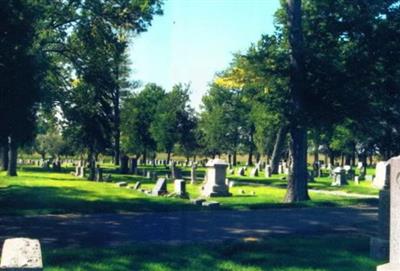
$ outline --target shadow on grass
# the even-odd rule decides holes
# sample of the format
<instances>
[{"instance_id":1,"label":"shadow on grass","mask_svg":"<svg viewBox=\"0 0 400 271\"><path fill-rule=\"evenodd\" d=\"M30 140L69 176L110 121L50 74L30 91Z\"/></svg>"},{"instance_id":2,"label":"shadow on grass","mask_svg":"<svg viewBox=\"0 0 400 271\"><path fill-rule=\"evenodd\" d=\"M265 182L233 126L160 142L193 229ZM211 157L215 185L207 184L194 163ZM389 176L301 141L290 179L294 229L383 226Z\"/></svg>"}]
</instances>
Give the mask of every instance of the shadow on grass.
<instances>
[{"instance_id":1,"label":"shadow on grass","mask_svg":"<svg viewBox=\"0 0 400 271\"><path fill-rule=\"evenodd\" d=\"M209 244L162 245L158 244L136 245L104 249L95 248L79 249L65 249L45 250L44 260L47 271L63 271L94 270L111 271L150 270L247 270L302 271L320 270L329 271L352 271L357 270L372 271L381 263L370 259L368 254L369 248L369 241L367 237L349 236L329 236L327 237L309 237L305 238L293 237L278 237L254 242L228 242Z\"/></svg>"},{"instance_id":2,"label":"shadow on grass","mask_svg":"<svg viewBox=\"0 0 400 271\"><path fill-rule=\"evenodd\" d=\"M144 196L135 198L134 196L136 192L132 191L132 198L124 198L108 196L100 199L94 192L90 192L76 188L72 188L62 187L58 188L54 187L29 187L16 185L12 185L4 188L0 188L0 214L7 215L46 214L75 213L79 214L84 213L106 213L129 212L139 211L141 212L154 211L161 212L166 211L187 210L196 209L196 206L190 205L186 202L180 199L158 198L148 197Z\"/></svg>"}]
</instances>

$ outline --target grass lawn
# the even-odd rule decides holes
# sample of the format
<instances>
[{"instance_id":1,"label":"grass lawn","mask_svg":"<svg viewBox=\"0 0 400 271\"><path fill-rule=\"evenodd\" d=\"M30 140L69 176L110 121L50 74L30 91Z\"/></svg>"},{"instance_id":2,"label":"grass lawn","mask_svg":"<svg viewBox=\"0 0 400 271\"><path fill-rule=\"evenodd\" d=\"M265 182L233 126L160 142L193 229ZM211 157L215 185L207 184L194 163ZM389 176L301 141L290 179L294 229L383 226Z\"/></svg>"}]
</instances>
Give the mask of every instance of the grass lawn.
<instances>
[{"instance_id":1,"label":"grass lawn","mask_svg":"<svg viewBox=\"0 0 400 271\"><path fill-rule=\"evenodd\" d=\"M77 249L44 249L44 255L45 271L126 271L139 270L160 271L185 270L256 271L266 270L271 271L352 271L356 270L369 271L375 271L377 265L382 263L369 259L369 238L360 236L342 236L314 237L277 237L259 241L245 241L227 242L216 244L195 244L173 245L150 244L101 249L97 248Z\"/></svg>"},{"instance_id":2,"label":"grass lawn","mask_svg":"<svg viewBox=\"0 0 400 271\"><path fill-rule=\"evenodd\" d=\"M309 188L312 189L331 191L339 191L343 192L359 194L368 195L379 195L379 190L373 187L371 181L360 181L360 184L356 184L351 180L348 181L348 185L337 187L331 186L332 178L328 176L328 172L323 172L323 176L320 178L315 178L315 183L309 183ZM251 183L265 184L270 186L282 188L286 188L287 183L286 176L282 174L274 175L270 178L264 178L264 172L260 172L260 177L249 177L250 169L247 169L247 176L228 175L228 179L234 180ZM371 168L367 168L367 174L373 176L375 169ZM237 171L235 169L235 174ZM358 171L355 172L358 174Z\"/></svg>"},{"instance_id":3,"label":"grass lawn","mask_svg":"<svg viewBox=\"0 0 400 271\"><path fill-rule=\"evenodd\" d=\"M55 173L47 172L39 168L25 168L19 172L19 177L7 177L4 172L0 174L0 215L24 215L74 213L107 213L141 211L205 210L203 208L192 205L189 201L177 198L155 197L148 196L142 193L125 188L119 188L111 183L96 183L79 179L67 173ZM376 204L377 200L356 199L338 196L310 193L312 201L289 205L282 202L286 189L278 186L258 186L239 186L231 188L234 197L214 199L222 203L222 209L255 209L275 207L302 207L325 206L343 206L361 204ZM132 184L139 180L143 182L143 187L150 190L154 186L154 182L139 176L113 174L113 182L126 181ZM199 197L200 184L192 185L188 184L187 189L191 198ZM173 191L173 186L170 182L168 186L169 191ZM112 173L112 167L107 170ZM255 195L251 195L254 190Z\"/></svg>"}]
</instances>

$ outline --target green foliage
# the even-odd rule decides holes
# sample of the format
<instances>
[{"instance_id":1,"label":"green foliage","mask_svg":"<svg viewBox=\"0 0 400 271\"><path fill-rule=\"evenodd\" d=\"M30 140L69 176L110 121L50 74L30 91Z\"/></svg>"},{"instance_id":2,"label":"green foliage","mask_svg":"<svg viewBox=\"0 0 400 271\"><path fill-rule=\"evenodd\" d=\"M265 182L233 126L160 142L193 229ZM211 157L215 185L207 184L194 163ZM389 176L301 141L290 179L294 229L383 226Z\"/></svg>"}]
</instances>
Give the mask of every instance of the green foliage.
<instances>
[{"instance_id":1,"label":"green foliage","mask_svg":"<svg viewBox=\"0 0 400 271\"><path fill-rule=\"evenodd\" d=\"M156 141L158 150L172 153L175 143L183 143L182 146L191 145L195 138L193 133L195 127L194 114L193 109L190 108L189 103L189 97L190 85L186 85L178 84L173 87L171 92L167 93L161 101L157 105L154 121L151 123L150 132L155 141Z\"/></svg>"},{"instance_id":2,"label":"green foliage","mask_svg":"<svg viewBox=\"0 0 400 271\"><path fill-rule=\"evenodd\" d=\"M152 152L156 151L156 142L153 138L150 132L150 127L154 120L158 105L163 100L166 95L165 90L155 84L147 84L142 91L133 94L124 99L121 113L122 123L122 145L123 149L126 153L130 153L138 155L147 152Z\"/></svg>"}]
</instances>

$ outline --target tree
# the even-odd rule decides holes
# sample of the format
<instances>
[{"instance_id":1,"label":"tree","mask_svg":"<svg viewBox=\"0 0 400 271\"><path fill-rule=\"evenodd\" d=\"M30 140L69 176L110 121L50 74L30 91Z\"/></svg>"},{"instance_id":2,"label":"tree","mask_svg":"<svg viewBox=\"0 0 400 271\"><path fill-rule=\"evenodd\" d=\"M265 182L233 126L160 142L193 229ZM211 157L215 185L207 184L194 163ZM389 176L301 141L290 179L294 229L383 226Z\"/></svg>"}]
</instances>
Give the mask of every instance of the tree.
<instances>
[{"instance_id":1,"label":"tree","mask_svg":"<svg viewBox=\"0 0 400 271\"><path fill-rule=\"evenodd\" d=\"M4 155L8 151L8 159L2 158L3 162L7 162L8 176L17 176L17 171L16 167L17 161L17 148L33 139L35 119L35 106L38 100L40 74L39 64L40 62L34 50L35 35L36 33L35 28L37 21L34 6L30 1L17 0L3 2L0 12L0 48L2 49L0 55L0 72L2 75L0 81L0 122L2 126L0 130L0 141L3 144L2 149Z\"/></svg>"},{"instance_id":2,"label":"tree","mask_svg":"<svg viewBox=\"0 0 400 271\"><path fill-rule=\"evenodd\" d=\"M167 93L162 101L158 103L154 119L150 127L150 132L155 141L156 141L158 150L163 151L167 153L167 162L169 163L174 146L179 140L184 138L181 134L185 132L185 123L188 123L188 119L191 110L189 106L189 93L190 85L186 85L178 84L173 87L171 92Z\"/></svg>"},{"instance_id":3,"label":"tree","mask_svg":"<svg viewBox=\"0 0 400 271\"><path fill-rule=\"evenodd\" d=\"M146 160L148 153L155 152L157 147L156 142L152 136L150 130L151 125L155 118L157 110L158 104L164 100L166 94L164 89L154 84L147 84L142 91L130 95L123 100L121 115L122 124L121 128L122 132L122 148L125 153L134 154L138 156L143 155L143 159Z\"/></svg>"},{"instance_id":4,"label":"tree","mask_svg":"<svg viewBox=\"0 0 400 271\"><path fill-rule=\"evenodd\" d=\"M289 43L291 51L290 59L289 96L291 108L288 118L290 120L289 129L291 140L289 146L292 159L291 169L289 172L287 192L285 198L285 202L295 202L309 199L307 187L307 128L304 123L304 119L305 93L305 87L303 83L305 79L303 43L302 24L301 0L287 0L287 4L289 39Z\"/></svg>"}]
</instances>

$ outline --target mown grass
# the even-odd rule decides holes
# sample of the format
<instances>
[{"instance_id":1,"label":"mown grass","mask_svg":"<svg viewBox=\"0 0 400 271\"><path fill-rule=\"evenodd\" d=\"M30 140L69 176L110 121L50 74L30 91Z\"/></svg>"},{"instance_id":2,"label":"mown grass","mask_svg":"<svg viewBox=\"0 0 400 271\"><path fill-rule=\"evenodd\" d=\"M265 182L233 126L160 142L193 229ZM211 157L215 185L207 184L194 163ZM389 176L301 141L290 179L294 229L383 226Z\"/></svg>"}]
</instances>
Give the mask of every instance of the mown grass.
<instances>
[{"instance_id":1,"label":"mown grass","mask_svg":"<svg viewBox=\"0 0 400 271\"><path fill-rule=\"evenodd\" d=\"M185 199L149 196L141 192L125 188L119 188L113 183L98 183L79 179L68 173L68 169L61 173L52 173L39 168L25 168L19 172L19 177L7 177L4 173L0 173L0 215L28 215L74 213L107 213L130 212L138 211L143 212L151 211L204 210L204 208L192 205L189 200ZM239 185L230 189L234 197L214 198L222 204L221 209L232 209L239 210L284 207L345 206L363 204L376 204L378 200L362 199L357 199L346 197L321 194L310 192L312 200L295 204L286 204L282 202L285 194L286 188L277 186L271 180L272 186L257 186ZM155 181L138 176L116 174L112 167L107 171L112 173L113 182L124 181L133 184L137 181L141 181L143 188L150 190L153 188ZM187 189L191 198L196 198L200 196L200 182L194 185L188 184ZM169 181L168 190L173 192L173 184Z\"/></svg>"},{"instance_id":2,"label":"mown grass","mask_svg":"<svg viewBox=\"0 0 400 271\"><path fill-rule=\"evenodd\" d=\"M323 237L278 237L255 241L240 241L209 244L186 244L180 245L152 244L107 248L65 249L44 249L44 255L45 271L130 271L134 270L153 271L194 270L199 271L203 270L226 271L230 270L241 271L259 271L263 270L274 271L352 271L356 270L373 271L380 262L370 259L369 254L369 241L367 237L357 236L327 236Z\"/></svg>"},{"instance_id":3,"label":"mown grass","mask_svg":"<svg viewBox=\"0 0 400 271\"><path fill-rule=\"evenodd\" d=\"M373 186L371 181L361 181L358 185L352 180L348 180L348 184L340 187L335 186L331 186L332 179L325 170L321 178L315 178L315 182L309 183L309 188L311 189L331 191L339 191L349 193L359 194L366 195L379 195L379 190ZM264 178L264 172L260 172L259 177L249 177L251 169L246 170L246 176L228 175L228 178L235 181L260 184L264 184L270 186L282 188L286 188L287 184L287 176L282 174L273 175L271 178ZM367 175L373 175L375 170L372 168L367 168ZM355 174L360 174L357 170ZM235 173L238 172L236 168Z\"/></svg>"}]
</instances>

